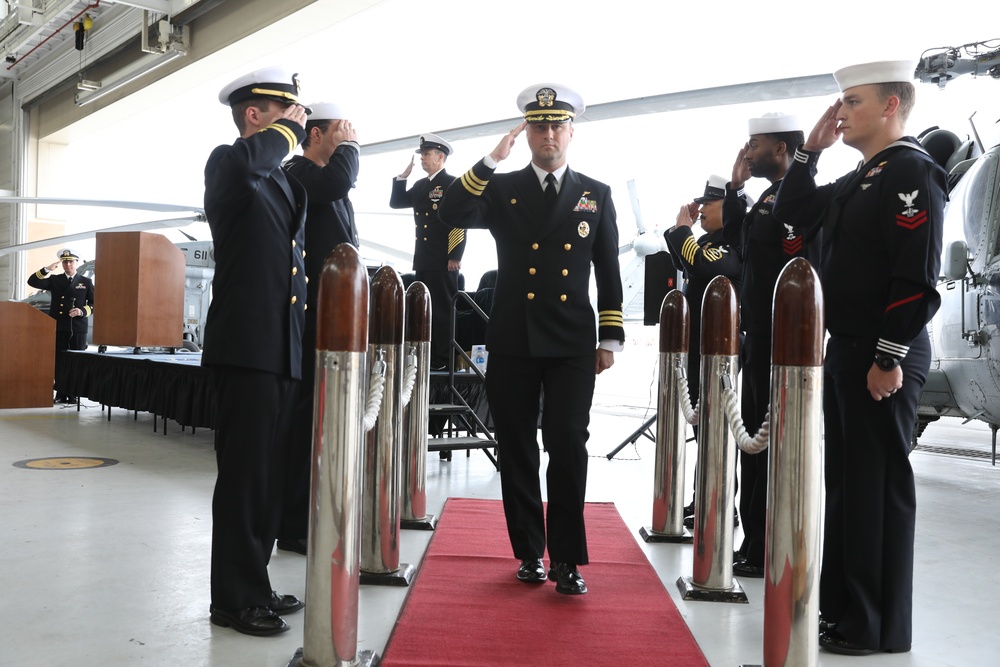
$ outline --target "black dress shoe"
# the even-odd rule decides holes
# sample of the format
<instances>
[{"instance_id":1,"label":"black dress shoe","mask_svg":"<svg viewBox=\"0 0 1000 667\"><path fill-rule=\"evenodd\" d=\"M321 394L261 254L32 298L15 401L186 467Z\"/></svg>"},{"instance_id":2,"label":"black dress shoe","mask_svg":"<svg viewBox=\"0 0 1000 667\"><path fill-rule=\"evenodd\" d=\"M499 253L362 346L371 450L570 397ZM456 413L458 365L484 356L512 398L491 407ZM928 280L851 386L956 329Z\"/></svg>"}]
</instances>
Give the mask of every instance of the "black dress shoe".
<instances>
[{"instance_id":1,"label":"black dress shoe","mask_svg":"<svg viewBox=\"0 0 1000 667\"><path fill-rule=\"evenodd\" d=\"M516 574L518 580L530 583L544 583L546 580L546 571L540 558L522 560Z\"/></svg>"},{"instance_id":2,"label":"black dress shoe","mask_svg":"<svg viewBox=\"0 0 1000 667\"><path fill-rule=\"evenodd\" d=\"M824 633L836 629L838 623L824 619L820 614L819 621L819 632Z\"/></svg>"},{"instance_id":3,"label":"black dress shoe","mask_svg":"<svg viewBox=\"0 0 1000 667\"><path fill-rule=\"evenodd\" d=\"M849 641L843 637L835 629L822 633L819 637L819 643L820 647L834 653L846 655L858 656L870 655L879 652L875 649L864 647Z\"/></svg>"},{"instance_id":4,"label":"black dress shoe","mask_svg":"<svg viewBox=\"0 0 1000 667\"><path fill-rule=\"evenodd\" d=\"M233 612L225 611L211 606L210 611L210 619L213 624L223 627L231 627L241 633L256 636L267 636L277 634L291 629L276 613L266 606L256 606Z\"/></svg>"},{"instance_id":5,"label":"black dress shoe","mask_svg":"<svg viewBox=\"0 0 1000 667\"><path fill-rule=\"evenodd\" d=\"M280 595L276 591L272 591L271 601L268 606L275 614L282 615L292 613L301 609L304 607L304 603L293 595Z\"/></svg>"},{"instance_id":6,"label":"black dress shoe","mask_svg":"<svg viewBox=\"0 0 1000 667\"><path fill-rule=\"evenodd\" d=\"M579 573L576 565L559 562L552 562L548 574L548 579L556 582L556 591L563 594L572 595L581 595L588 592L587 586Z\"/></svg>"},{"instance_id":7,"label":"black dress shoe","mask_svg":"<svg viewBox=\"0 0 1000 667\"><path fill-rule=\"evenodd\" d=\"M741 560L733 563L733 575L748 578L763 578L765 574L765 569L763 565L755 565L750 563L746 560Z\"/></svg>"},{"instance_id":8,"label":"black dress shoe","mask_svg":"<svg viewBox=\"0 0 1000 667\"><path fill-rule=\"evenodd\" d=\"M293 539L289 540L281 539L277 539L277 549L285 551L290 551L304 555L307 554L307 539Z\"/></svg>"}]
</instances>

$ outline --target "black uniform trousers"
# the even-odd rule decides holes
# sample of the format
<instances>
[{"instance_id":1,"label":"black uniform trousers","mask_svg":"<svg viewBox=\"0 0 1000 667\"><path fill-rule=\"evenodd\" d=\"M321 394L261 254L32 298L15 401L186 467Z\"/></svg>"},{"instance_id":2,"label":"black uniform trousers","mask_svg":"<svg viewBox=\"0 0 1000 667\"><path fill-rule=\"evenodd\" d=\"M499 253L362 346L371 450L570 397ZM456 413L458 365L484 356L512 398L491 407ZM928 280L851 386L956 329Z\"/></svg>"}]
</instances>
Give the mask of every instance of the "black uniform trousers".
<instances>
[{"instance_id":1,"label":"black uniform trousers","mask_svg":"<svg viewBox=\"0 0 1000 667\"><path fill-rule=\"evenodd\" d=\"M415 270L415 280L425 283L431 299L432 316L431 321L431 362L432 366L446 365L453 354L451 349L453 300L458 291L458 271L438 270Z\"/></svg>"},{"instance_id":2,"label":"black uniform trousers","mask_svg":"<svg viewBox=\"0 0 1000 667\"><path fill-rule=\"evenodd\" d=\"M595 353L578 357L556 358L521 357L493 352L486 377L486 389L498 443L502 494L509 537L515 557L522 560L542 557L547 544L550 560L577 565L589 563L583 514L586 490L588 455L586 447L591 406L595 384ZM546 471L547 511L543 511L539 473L540 458L537 438L539 405L543 393L542 441L549 458Z\"/></svg>"},{"instance_id":3,"label":"black uniform trousers","mask_svg":"<svg viewBox=\"0 0 1000 667\"><path fill-rule=\"evenodd\" d=\"M67 350L86 350L88 345L88 331L76 332L71 329L67 330L57 330L55 338L55 370L54 377L60 380L57 384L62 386L62 382L72 385L71 378L66 378L62 376L62 370L63 358ZM67 394L64 387L62 394L57 396L56 399L66 400L76 398L68 393Z\"/></svg>"},{"instance_id":4,"label":"black uniform trousers","mask_svg":"<svg viewBox=\"0 0 1000 667\"><path fill-rule=\"evenodd\" d=\"M308 538L309 508L311 492L311 478L313 423L315 388L315 323L310 329L308 314L302 353L302 375L293 411L291 438L288 444L288 465L286 473L285 494L282 516L277 539L293 541Z\"/></svg>"},{"instance_id":5,"label":"black uniform trousers","mask_svg":"<svg viewBox=\"0 0 1000 667\"><path fill-rule=\"evenodd\" d=\"M883 651L908 649L911 643L913 554L916 504L914 478L908 455L915 419L917 402L929 368L931 355L926 329L915 339L902 363L903 387L890 397L875 402L866 388L866 376L873 363L876 341L832 335L828 343L824 374L826 517L820 588L820 610L825 619L838 623L837 630L845 639L864 647Z\"/></svg>"},{"instance_id":6,"label":"black uniform trousers","mask_svg":"<svg viewBox=\"0 0 1000 667\"><path fill-rule=\"evenodd\" d=\"M757 454L748 454L740 451L741 474L739 487L740 495L738 502L744 536L744 540L737 553L751 565L763 566L766 540L766 508L768 488L768 448ZM741 413L745 430L752 437L757 433L767 414L770 396L771 344L770 335L746 333L740 353L743 361L742 380Z\"/></svg>"},{"instance_id":7,"label":"black uniform trousers","mask_svg":"<svg viewBox=\"0 0 1000 667\"><path fill-rule=\"evenodd\" d=\"M213 515L216 519L213 530L211 574L212 606L227 611L235 611L249 607L269 605L272 593L267 568L281 516L287 458L285 447L289 440L292 412L300 381L272 373L245 368L218 366L212 369L217 398L217 422L215 440L218 474L213 499Z\"/></svg>"}]
</instances>

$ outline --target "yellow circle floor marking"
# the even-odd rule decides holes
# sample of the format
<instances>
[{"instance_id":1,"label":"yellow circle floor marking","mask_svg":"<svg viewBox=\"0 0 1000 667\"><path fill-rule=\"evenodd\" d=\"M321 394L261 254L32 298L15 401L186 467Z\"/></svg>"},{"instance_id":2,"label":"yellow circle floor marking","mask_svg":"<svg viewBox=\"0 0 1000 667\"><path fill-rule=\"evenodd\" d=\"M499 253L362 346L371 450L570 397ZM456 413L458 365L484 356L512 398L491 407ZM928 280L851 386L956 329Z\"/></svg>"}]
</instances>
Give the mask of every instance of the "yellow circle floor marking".
<instances>
[{"instance_id":1,"label":"yellow circle floor marking","mask_svg":"<svg viewBox=\"0 0 1000 667\"><path fill-rule=\"evenodd\" d=\"M87 457L54 457L50 458L44 458L32 459L16 462L12 465L19 468L45 470L68 469L84 469L111 466L117 464L117 460L105 458Z\"/></svg>"}]
</instances>

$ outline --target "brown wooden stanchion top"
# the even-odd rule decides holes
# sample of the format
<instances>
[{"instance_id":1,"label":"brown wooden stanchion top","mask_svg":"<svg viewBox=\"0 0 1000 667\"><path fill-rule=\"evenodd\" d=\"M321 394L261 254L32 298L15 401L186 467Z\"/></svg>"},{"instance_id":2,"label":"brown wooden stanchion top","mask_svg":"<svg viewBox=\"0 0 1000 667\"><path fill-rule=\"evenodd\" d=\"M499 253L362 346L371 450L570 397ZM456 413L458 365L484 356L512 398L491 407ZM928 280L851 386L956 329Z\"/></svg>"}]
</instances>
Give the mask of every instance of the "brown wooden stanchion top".
<instances>
[{"instance_id":1,"label":"brown wooden stanchion top","mask_svg":"<svg viewBox=\"0 0 1000 667\"><path fill-rule=\"evenodd\" d=\"M369 343L375 345L402 345L404 329L404 290L402 281L398 273L391 266L383 266L376 273L372 280L371 289L371 310L369 322Z\"/></svg>"},{"instance_id":2,"label":"brown wooden stanchion top","mask_svg":"<svg viewBox=\"0 0 1000 667\"><path fill-rule=\"evenodd\" d=\"M737 356L739 352L738 319L738 306L735 291L730 281L724 276L719 275L711 280L704 294L702 306L701 331L701 355Z\"/></svg>"},{"instance_id":3,"label":"brown wooden stanchion top","mask_svg":"<svg viewBox=\"0 0 1000 667\"><path fill-rule=\"evenodd\" d=\"M405 314L406 318L405 339L410 342L429 342L431 338L431 301L429 291L425 284L415 280L405 292Z\"/></svg>"},{"instance_id":4,"label":"brown wooden stanchion top","mask_svg":"<svg viewBox=\"0 0 1000 667\"><path fill-rule=\"evenodd\" d=\"M689 349L690 327L690 314L686 298L681 291L674 289L665 296L661 305L659 321L660 330L659 349L660 353L687 353Z\"/></svg>"},{"instance_id":5,"label":"brown wooden stanchion top","mask_svg":"<svg viewBox=\"0 0 1000 667\"><path fill-rule=\"evenodd\" d=\"M335 248L327 258L319 276L318 303L312 306L317 308L317 326L316 349L330 351L367 352L368 304L369 289L367 271L356 249L350 243L342 243Z\"/></svg>"},{"instance_id":6,"label":"brown wooden stanchion top","mask_svg":"<svg viewBox=\"0 0 1000 667\"><path fill-rule=\"evenodd\" d=\"M823 296L818 275L808 261L803 258L794 258L784 268L777 279L773 303L772 364L784 366L822 366L825 325Z\"/></svg>"}]
</instances>

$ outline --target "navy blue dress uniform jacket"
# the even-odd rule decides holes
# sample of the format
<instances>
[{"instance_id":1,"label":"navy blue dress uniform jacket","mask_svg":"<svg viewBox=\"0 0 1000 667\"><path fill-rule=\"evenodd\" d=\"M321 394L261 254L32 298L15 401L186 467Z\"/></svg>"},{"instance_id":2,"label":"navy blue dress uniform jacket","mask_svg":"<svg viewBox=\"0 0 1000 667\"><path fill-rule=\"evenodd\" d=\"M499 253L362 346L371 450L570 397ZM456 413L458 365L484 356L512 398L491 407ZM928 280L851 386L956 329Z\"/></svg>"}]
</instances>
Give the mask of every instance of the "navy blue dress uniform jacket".
<instances>
[{"instance_id":1,"label":"navy blue dress uniform jacket","mask_svg":"<svg viewBox=\"0 0 1000 667\"><path fill-rule=\"evenodd\" d=\"M796 149L795 160L782 182L775 212L782 221L799 228L822 224L822 250L821 271L827 328L831 334L878 340L877 350L898 358L904 357L910 343L921 333L941 304L936 288L943 232L942 213L947 196L946 174L912 137L905 137L876 155L872 160L833 183L817 187L814 180L819 154Z\"/></svg>"},{"instance_id":2,"label":"navy blue dress uniform jacket","mask_svg":"<svg viewBox=\"0 0 1000 667\"><path fill-rule=\"evenodd\" d=\"M487 337L487 348L501 354L535 357L569 357L593 354L599 339L625 341L622 314L623 293L618 260L618 228L609 186L567 168L558 197L547 217L544 196L537 177L530 165L517 172L496 174L481 161L450 186L439 210L445 225L488 229L496 241L499 267ZM589 292L591 263L596 277L598 317L596 322Z\"/></svg>"},{"instance_id":3,"label":"navy blue dress uniform jacket","mask_svg":"<svg viewBox=\"0 0 1000 667\"><path fill-rule=\"evenodd\" d=\"M772 325L772 306L774 289L780 272L790 260L796 257L804 257L815 267L819 266L819 235L808 235L790 225L783 224L772 212L781 180L769 185L754 205L748 208L743 192L727 189L723 207L723 240L744 264L740 290L740 316L741 328L744 332L770 336Z\"/></svg>"},{"instance_id":4,"label":"navy blue dress uniform jacket","mask_svg":"<svg viewBox=\"0 0 1000 667\"><path fill-rule=\"evenodd\" d=\"M305 267L309 282L307 290L311 311L307 309L307 318L314 318L319 286L319 275L326 259L336 246L345 242L359 248L359 237L356 225L353 206L348 196L356 181L359 171L359 146L353 142L343 142L336 148L327 165L322 167L304 156L296 155L285 163L284 169L304 186L308 197L307 218L305 233Z\"/></svg>"},{"instance_id":5,"label":"navy blue dress uniform jacket","mask_svg":"<svg viewBox=\"0 0 1000 667\"><path fill-rule=\"evenodd\" d=\"M78 273L71 279L64 274L51 274L45 267L28 277L28 284L34 288L48 290L51 294L49 315L56 320L56 331L71 331L75 334L87 334L89 327L89 317L93 314L94 298L94 286L91 279ZM85 314L80 317L71 318L68 313L72 308L78 308Z\"/></svg>"},{"instance_id":6,"label":"navy blue dress uniform jacket","mask_svg":"<svg viewBox=\"0 0 1000 667\"><path fill-rule=\"evenodd\" d=\"M407 191L405 179L394 179L390 199L390 207L394 209L413 208L415 228L415 246L413 262L413 271L447 270L448 260L461 260L466 246L466 237L463 229L453 228L441 224L439 213L440 206L446 190L457 179L443 169L431 180L427 177L417 180L411 188Z\"/></svg>"},{"instance_id":7,"label":"navy blue dress uniform jacket","mask_svg":"<svg viewBox=\"0 0 1000 667\"><path fill-rule=\"evenodd\" d=\"M305 135L304 128L290 120L280 119L247 139L239 138L234 144L215 148L205 167L205 209L213 237L216 261L212 298L206 323L203 365L243 367L300 379L303 323L306 304L305 237L306 192L298 181L288 178L279 164Z\"/></svg>"},{"instance_id":8,"label":"navy blue dress uniform jacket","mask_svg":"<svg viewBox=\"0 0 1000 667\"><path fill-rule=\"evenodd\" d=\"M664 234L672 260L676 269L683 272L687 283L684 290L689 306L691 318L691 333L690 350L700 349L700 339L694 338L700 331L702 301L704 293L712 279L720 275L727 277L732 282L735 292L739 294L742 276L742 263L738 256L725 243L722 230L704 234L696 240L690 227L684 226L677 226Z\"/></svg>"}]
</instances>

